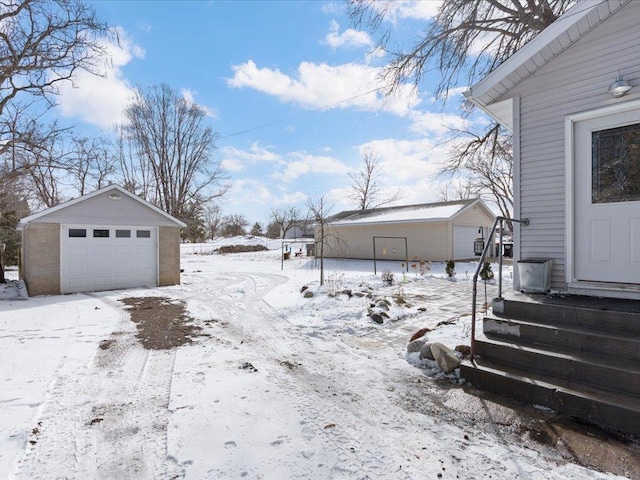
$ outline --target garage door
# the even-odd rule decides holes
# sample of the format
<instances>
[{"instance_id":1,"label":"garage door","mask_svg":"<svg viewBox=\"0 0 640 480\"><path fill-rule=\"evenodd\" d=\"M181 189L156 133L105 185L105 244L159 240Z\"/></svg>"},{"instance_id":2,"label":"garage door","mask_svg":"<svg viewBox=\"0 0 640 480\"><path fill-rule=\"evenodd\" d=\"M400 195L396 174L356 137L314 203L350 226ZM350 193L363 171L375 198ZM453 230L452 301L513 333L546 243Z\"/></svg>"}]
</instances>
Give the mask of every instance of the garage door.
<instances>
[{"instance_id":1,"label":"garage door","mask_svg":"<svg viewBox=\"0 0 640 480\"><path fill-rule=\"evenodd\" d=\"M474 240L478 233L480 227L461 226L453 225L453 252L454 260L469 259L475 259L479 258L474 255Z\"/></svg>"},{"instance_id":2,"label":"garage door","mask_svg":"<svg viewBox=\"0 0 640 480\"><path fill-rule=\"evenodd\" d=\"M60 251L61 292L67 293L104 290L157 285L157 227L127 227L72 225L62 225Z\"/></svg>"}]
</instances>

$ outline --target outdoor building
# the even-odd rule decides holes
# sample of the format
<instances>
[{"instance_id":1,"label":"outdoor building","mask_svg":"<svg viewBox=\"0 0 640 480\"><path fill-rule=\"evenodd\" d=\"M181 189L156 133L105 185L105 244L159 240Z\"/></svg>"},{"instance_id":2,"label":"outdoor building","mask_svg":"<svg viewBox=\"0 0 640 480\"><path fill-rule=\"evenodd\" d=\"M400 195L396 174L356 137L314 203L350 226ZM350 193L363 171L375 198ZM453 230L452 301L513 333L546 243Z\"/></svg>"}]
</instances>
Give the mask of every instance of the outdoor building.
<instances>
[{"instance_id":1,"label":"outdoor building","mask_svg":"<svg viewBox=\"0 0 640 480\"><path fill-rule=\"evenodd\" d=\"M372 259L405 261L410 258L427 261L440 261L470 259L475 258L474 243L477 237L486 239L495 217L492 211L479 199L346 211L334 215L326 219L325 234L324 256L330 258ZM316 244L320 239L319 228L316 226ZM316 256L320 248L316 245Z\"/></svg>"},{"instance_id":2,"label":"outdoor building","mask_svg":"<svg viewBox=\"0 0 640 480\"><path fill-rule=\"evenodd\" d=\"M172 285L180 283L180 230L185 224L119 186L112 185L24 218L20 222L18 228L22 233L21 267L20 276L25 282L30 295L55 294L117 289L135 287Z\"/></svg>"},{"instance_id":3,"label":"outdoor building","mask_svg":"<svg viewBox=\"0 0 640 480\"><path fill-rule=\"evenodd\" d=\"M640 2L624 0L578 1L574 6L465 94L468 98L513 133L514 175L514 220L528 220L528 224L514 222L514 288L520 292L499 296L493 302L493 312L483 318L481 335L472 333L471 361L461 365L461 376L476 386L554 410L605 427L640 436L640 252L640 34Z\"/></svg>"},{"instance_id":4,"label":"outdoor building","mask_svg":"<svg viewBox=\"0 0 640 480\"><path fill-rule=\"evenodd\" d=\"M543 258L552 260L551 289L591 295L640 298L640 155L637 150L640 142L640 34L637 24L640 13L640 2L614 0L597 2L581 2L530 42L493 72L467 92L467 97L513 132L515 200L514 218L529 218L530 225L523 227L516 226L514 259Z\"/></svg>"}]
</instances>

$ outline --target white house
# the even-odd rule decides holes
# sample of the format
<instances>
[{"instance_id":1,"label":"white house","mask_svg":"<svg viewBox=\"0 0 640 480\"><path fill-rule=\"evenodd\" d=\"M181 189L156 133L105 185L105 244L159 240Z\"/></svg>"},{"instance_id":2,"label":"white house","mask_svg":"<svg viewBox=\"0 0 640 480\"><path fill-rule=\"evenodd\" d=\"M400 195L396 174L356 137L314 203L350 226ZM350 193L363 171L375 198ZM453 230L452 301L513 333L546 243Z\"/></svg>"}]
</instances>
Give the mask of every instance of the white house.
<instances>
[{"instance_id":1,"label":"white house","mask_svg":"<svg viewBox=\"0 0 640 480\"><path fill-rule=\"evenodd\" d=\"M553 260L551 289L587 295L640 298L640 56L638 52L640 45L640 2L624 0L589 1L578 4L467 92L466 97L513 132L515 205L514 218L529 218L530 226L516 227L515 259L546 258ZM611 90L620 75L622 80L620 93Z\"/></svg>"},{"instance_id":2,"label":"white house","mask_svg":"<svg viewBox=\"0 0 640 480\"><path fill-rule=\"evenodd\" d=\"M171 285L180 283L180 230L185 224L119 186L113 185L21 219L18 228L22 233L21 265L20 276L24 280L30 295L54 294L117 289L134 287Z\"/></svg>"},{"instance_id":3,"label":"white house","mask_svg":"<svg viewBox=\"0 0 640 480\"><path fill-rule=\"evenodd\" d=\"M513 294L494 300L492 314L484 317L482 333L472 335L472 358L461 366L461 376L481 388L551 408L571 417L640 436L640 219L640 0L582 0L466 93L467 98L513 132L515 219L529 219L529 225L514 224L514 259L520 261L520 273L528 272L536 261L545 260L544 278L551 274L551 294ZM526 283L517 270L514 276L516 290Z\"/></svg>"}]
</instances>

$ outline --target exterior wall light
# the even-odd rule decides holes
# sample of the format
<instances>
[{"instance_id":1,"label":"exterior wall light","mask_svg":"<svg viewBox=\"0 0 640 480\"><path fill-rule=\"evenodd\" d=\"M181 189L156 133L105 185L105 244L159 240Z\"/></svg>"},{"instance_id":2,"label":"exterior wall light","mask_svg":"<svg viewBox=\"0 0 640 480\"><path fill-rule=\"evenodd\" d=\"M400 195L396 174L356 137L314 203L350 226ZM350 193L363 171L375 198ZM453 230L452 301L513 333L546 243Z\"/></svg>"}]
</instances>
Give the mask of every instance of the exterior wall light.
<instances>
[{"instance_id":1,"label":"exterior wall light","mask_svg":"<svg viewBox=\"0 0 640 480\"><path fill-rule=\"evenodd\" d=\"M630 91L632 87L628 81L624 80L619 71L616 79L613 84L609 87L608 93L612 95L612 97L617 98L621 97L625 95Z\"/></svg>"}]
</instances>

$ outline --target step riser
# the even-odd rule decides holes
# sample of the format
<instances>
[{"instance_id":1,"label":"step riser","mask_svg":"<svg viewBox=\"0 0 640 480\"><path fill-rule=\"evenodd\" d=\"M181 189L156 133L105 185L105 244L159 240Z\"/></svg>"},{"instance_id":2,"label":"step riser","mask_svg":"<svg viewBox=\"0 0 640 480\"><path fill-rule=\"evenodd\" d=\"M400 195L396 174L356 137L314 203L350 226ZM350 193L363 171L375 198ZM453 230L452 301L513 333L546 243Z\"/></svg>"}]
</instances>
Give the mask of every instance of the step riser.
<instances>
[{"instance_id":1,"label":"step riser","mask_svg":"<svg viewBox=\"0 0 640 480\"><path fill-rule=\"evenodd\" d=\"M569 416L577 417L595 424L635 435L640 435L640 414L623 407L606 403L583 398L562 390L520 381L516 378L503 375L498 375L464 363L461 367L461 376L474 385L488 391L514 398L530 404L542 405Z\"/></svg>"},{"instance_id":2,"label":"step riser","mask_svg":"<svg viewBox=\"0 0 640 480\"><path fill-rule=\"evenodd\" d=\"M483 325L483 333L489 337L500 339L511 342L542 346L553 346L570 349L580 352L589 353L606 356L612 356L616 358L640 361L640 340L632 337L626 339L592 335L584 333L564 330L550 327L520 324L506 320L491 318L485 318Z\"/></svg>"},{"instance_id":3,"label":"step riser","mask_svg":"<svg viewBox=\"0 0 640 480\"><path fill-rule=\"evenodd\" d=\"M533 372L588 386L603 388L625 394L640 396L640 372L614 368L601 365L596 365L574 359L570 359L533 352L494 343L477 340L475 350L480 357L502 364L514 366L524 370Z\"/></svg>"},{"instance_id":4,"label":"step riser","mask_svg":"<svg viewBox=\"0 0 640 480\"><path fill-rule=\"evenodd\" d=\"M537 323L589 328L608 331L608 332L629 333L636 336L640 335L640 313L623 312L608 310L599 310L569 306L532 303L504 300L502 312L494 311L497 316L508 318L514 318Z\"/></svg>"}]
</instances>

